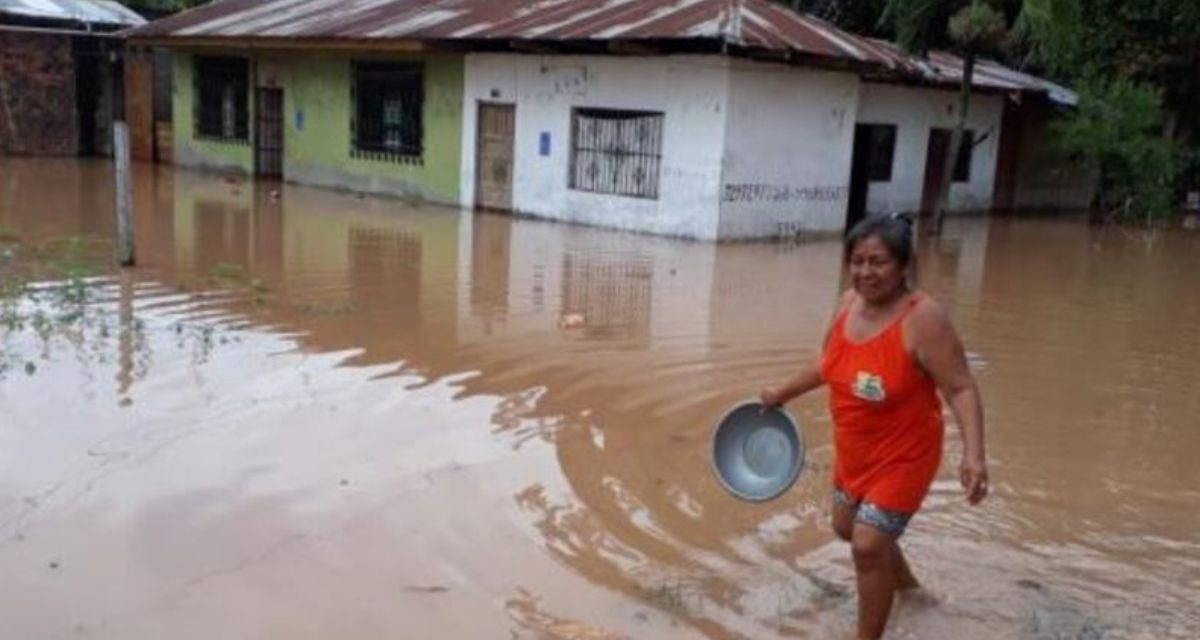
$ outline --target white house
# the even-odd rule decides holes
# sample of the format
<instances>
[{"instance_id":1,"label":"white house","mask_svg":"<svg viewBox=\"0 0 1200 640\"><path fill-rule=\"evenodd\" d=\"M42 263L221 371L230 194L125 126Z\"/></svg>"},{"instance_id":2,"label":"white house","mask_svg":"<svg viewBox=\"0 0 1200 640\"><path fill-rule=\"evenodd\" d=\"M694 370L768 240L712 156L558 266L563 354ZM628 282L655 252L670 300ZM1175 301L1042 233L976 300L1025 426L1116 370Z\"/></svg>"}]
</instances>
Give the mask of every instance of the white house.
<instances>
[{"instance_id":1,"label":"white house","mask_svg":"<svg viewBox=\"0 0 1200 640\"><path fill-rule=\"evenodd\" d=\"M851 153L860 86L857 75L712 56L615 57L470 54L466 63L462 185L464 206L480 205L566 221L707 240L772 236L839 229L844 221ZM498 110L512 114L512 175L508 177L503 156L493 151L497 119L488 120ZM496 186L497 175L512 187Z\"/></svg>"},{"instance_id":2,"label":"white house","mask_svg":"<svg viewBox=\"0 0 1200 640\"><path fill-rule=\"evenodd\" d=\"M707 240L731 240L839 232L868 212L915 211L930 207L951 131L957 122L961 60L941 53L919 61L889 43L847 35L820 21L763 2L649 3L682 6L723 5L727 11L706 25L668 24L676 40L662 50L618 57L578 55L553 50L537 55L506 52L469 54L465 65L463 161L460 191L462 206L502 210L571 222ZM1019 138L1003 137L1007 103L1022 95L1031 101L1072 103L1071 92L988 61L979 62L966 129L970 145L957 159L947 208L951 212L989 211L1001 200L1015 205L1019 163L1000 164L1003 157L1017 158ZM702 37L758 46L751 56L673 54L681 40ZM820 55L793 55L815 41L827 45ZM620 27L588 33L587 38L618 38Z\"/></svg>"}]
</instances>

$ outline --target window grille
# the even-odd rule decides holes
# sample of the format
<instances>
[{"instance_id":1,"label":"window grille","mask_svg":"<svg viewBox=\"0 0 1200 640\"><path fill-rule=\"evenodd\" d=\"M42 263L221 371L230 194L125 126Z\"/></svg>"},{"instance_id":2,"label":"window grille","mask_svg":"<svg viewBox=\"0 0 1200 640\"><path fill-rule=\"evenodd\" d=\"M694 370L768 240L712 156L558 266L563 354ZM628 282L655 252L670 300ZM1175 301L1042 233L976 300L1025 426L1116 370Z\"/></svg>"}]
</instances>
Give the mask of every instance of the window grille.
<instances>
[{"instance_id":1,"label":"window grille","mask_svg":"<svg viewBox=\"0 0 1200 640\"><path fill-rule=\"evenodd\" d=\"M424 69L420 63L356 62L353 66L353 79L351 93L353 112L351 120L351 156L361 158L417 164L422 162L423 140Z\"/></svg>"},{"instance_id":2,"label":"window grille","mask_svg":"<svg viewBox=\"0 0 1200 640\"><path fill-rule=\"evenodd\" d=\"M249 143L249 62L243 58L220 56L200 56L195 58L195 96L194 133L196 137L243 143Z\"/></svg>"},{"instance_id":3,"label":"window grille","mask_svg":"<svg viewBox=\"0 0 1200 640\"><path fill-rule=\"evenodd\" d=\"M651 199L657 199L659 194L664 114L660 112L578 108L572 112L572 140L570 164L569 187L576 190Z\"/></svg>"}]
</instances>

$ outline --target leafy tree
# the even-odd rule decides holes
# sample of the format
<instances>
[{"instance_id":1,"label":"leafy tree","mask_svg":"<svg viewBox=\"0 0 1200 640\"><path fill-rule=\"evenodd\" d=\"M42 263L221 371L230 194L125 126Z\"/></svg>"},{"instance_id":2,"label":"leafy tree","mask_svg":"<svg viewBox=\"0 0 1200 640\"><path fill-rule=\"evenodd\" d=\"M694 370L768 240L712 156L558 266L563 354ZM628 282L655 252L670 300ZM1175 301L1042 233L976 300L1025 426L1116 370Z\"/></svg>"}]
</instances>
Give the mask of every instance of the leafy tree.
<instances>
[{"instance_id":1,"label":"leafy tree","mask_svg":"<svg viewBox=\"0 0 1200 640\"><path fill-rule=\"evenodd\" d=\"M1079 88L1081 104L1057 130L1062 145L1101 173L1097 205L1123 219L1151 219L1168 214L1177 191L1200 185L1200 58L1200 4L1194 0L1142 0L1134 4L1112 0L1026 0L1032 9L1019 29L1030 59L1056 78Z\"/></svg>"},{"instance_id":2,"label":"leafy tree","mask_svg":"<svg viewBox=\"0 0 1200 640\"><path fill-rule=\"evenodd\" d=\"M939 177L937 196L932 211L921 213L925 216L921 224L923 231L934 234L941 232L956 159L964 144L970 144L963 135L970 105L976 61L980 54L999 50L1009 35L1009 18L998 8L980 0L888 0L881 20L893 25L898 43L908 52L924 56L930 49L945 48L958 53L964 62L959 90L959 105L956 123L951 135L943 163L943 175Z\"/></svg>"},{"instance_id":3,"label":"leafy tree","mask_svg":"<svg viewBox=\"0 0 1200 640\"><path fill-rule=\"evenodd\" d=\"M842 29L862 35L890 39L894 36L890 26L880 21L889 0L779 0L795 10L819 17L835 24Z\"/></svg>"},{"instance_id":4,"label":"leafy tree","mask_svg":"<svg viewBox=\"0 0 1200 640\"><path fill-rule=\"evenodd\" d=\"M1142 214L1160 215L1169 209L1174 191L1200 187L1200 27L1200 1L1194 0L855 0L783 0L794 7L814 13L854 32L897 40L909 51L920 56L931 49L948 49L961 55L968 69L982 52L996 55L1012 66L1039 73L1080 90L1080 108L1064 116L1066 122L1055 129L1060 145L1100 172L1101 182L1096 204L1142 220ZM965 117L971 90L964 76L959 118ZM947 184L943 181L943 196L932 222L938 228ZM1001 40L999 15L1009 35ZM952 140L950 154L961 143ZM1122 142L1113 143L1116 130Z\"/></svg>"},{"instance_id":5,"label":"leafy tree","mask_svg":"<svg viewBox=\"0 0 1200 640\"><path fill-rule=\"evenodd\" d=\"M1127 78L1087 78L1078 87L1080 99L1077 110L1053 126L1059 143L1068 152L1081 159L1100 176L1100 189L1097 195L1096 212L1108 212L1109 218L1130 222L1143 219L1150 223L1171 208L1171 185L1177 153L1173 141L1161 135L1163 120L1160 94L1147 85Z\"/></svg>"}]
</instances>

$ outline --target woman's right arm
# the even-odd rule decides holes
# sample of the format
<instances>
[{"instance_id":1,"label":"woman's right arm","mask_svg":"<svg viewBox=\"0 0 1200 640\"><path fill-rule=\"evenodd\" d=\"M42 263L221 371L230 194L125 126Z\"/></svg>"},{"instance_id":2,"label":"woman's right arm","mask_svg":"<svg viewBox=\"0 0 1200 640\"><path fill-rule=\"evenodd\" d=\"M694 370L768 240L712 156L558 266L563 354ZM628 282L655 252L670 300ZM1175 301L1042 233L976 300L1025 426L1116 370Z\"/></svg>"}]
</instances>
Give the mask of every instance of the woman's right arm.
<instances>
[{"instance_id":1,"label":"woman's right arm","mask_svg":"<svg viewBox=\"0 0 1200 640\"><path fill-rule=\"evenodd\" d=\"M805 364L797 375L786 381L782 386L765 388L761 394L761 403L769 407L780 406L791 400L819 387L824 384L821 372L821 357L819 353L815 358Z\"/></svg>"}]
</instances>

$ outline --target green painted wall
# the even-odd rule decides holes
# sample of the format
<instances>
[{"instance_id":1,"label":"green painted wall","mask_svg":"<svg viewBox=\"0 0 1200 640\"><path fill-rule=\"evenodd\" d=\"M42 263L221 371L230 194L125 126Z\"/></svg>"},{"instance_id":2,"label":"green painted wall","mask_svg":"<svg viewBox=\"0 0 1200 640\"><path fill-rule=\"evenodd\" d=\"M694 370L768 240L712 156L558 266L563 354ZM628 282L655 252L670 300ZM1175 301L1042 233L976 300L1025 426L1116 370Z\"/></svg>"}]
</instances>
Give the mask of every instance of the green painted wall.
<instances>
[{"instance_id":1,"label":"green painted wall","mask_svg":"<svg viewBox=\"0 0 1200 640\"><path fill-rule=\"evenodd\" d=\"M249 173L253 171L253 154L251 144L201 139L195 138L194 123L194 106L193 54L185 51L174 51L173 62L173 144L176 164L222 169L233 168ZM250 127L252 140L254 119L251 114Z\"/></svg>"},{"instance_id":2,"label":"green painted wall","mask_svg":"<svg viewBox=\"0 0 1200 640\"><path fill-rule=\"evenodd\" d=\"M416 193L440 202L458 203L461 162L464 62L461 56L416 56L410 55L370 56L375 59L425 60L424 160L421 165L355 158L350 155L351 79L351 61L367 58L350 54L319 53L306 56L292 56L287 59L284 86L286 131L285 136L286 176L305 182L328 184L334 180L348 187L372 191ZM298 113L303 113L303 127L298 127Z\"/></svg>"},{"instance_id":3,"label":"green painted wall","mask_svg":"<svg viewBox=\"0 0 1200 640\"><path fill-rule=\"evenodd\" d=\"M291 52L285 54L257 53L257 83L261 86L280 86L284 91L284 176L291 181L352 190L418 196L437 202L458 204L461 164L464 60L463 56L324 52L298 55ZM364 59L423 60L425 64L424 157L420 165L351 157L350 134L352 61ZM195 139L193 119L193 52L175 52L174 129L177 162L182 165L226 168L235 167L248 172L254 171L252 145ZM251 137L255 126L252 103Z\"/></svg>"}]
</instances>

